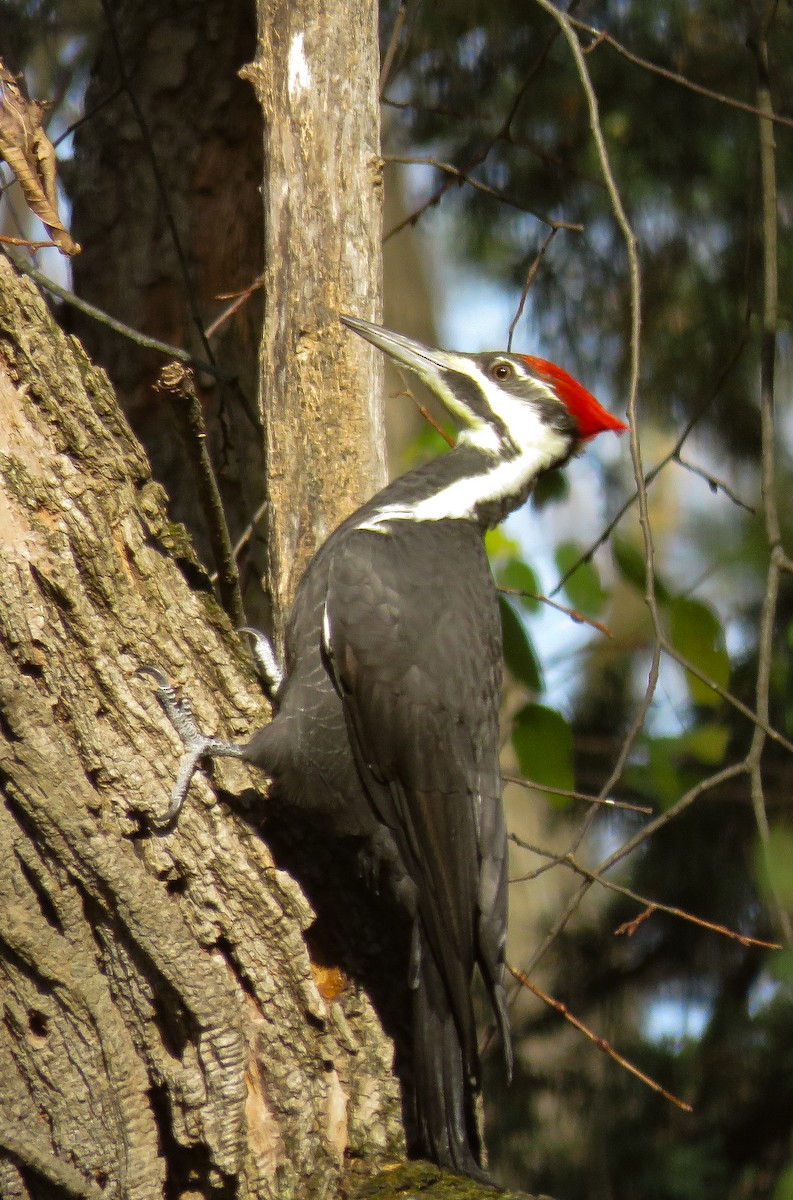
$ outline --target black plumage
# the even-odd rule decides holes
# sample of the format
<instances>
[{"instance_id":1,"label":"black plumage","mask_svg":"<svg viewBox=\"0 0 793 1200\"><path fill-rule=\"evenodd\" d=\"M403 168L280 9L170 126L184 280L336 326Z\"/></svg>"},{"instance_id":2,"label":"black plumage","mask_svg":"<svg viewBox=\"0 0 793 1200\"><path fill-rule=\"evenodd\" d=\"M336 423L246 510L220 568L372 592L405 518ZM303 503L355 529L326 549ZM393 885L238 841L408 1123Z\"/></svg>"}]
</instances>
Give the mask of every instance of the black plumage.
<instances>
[{"instance_id":1,"label":"black plumage","mask_svg":"<svg viewBox=\"0 0 793 1200\"><path fill-rule=\"evenodd\" d=\"M344 317L344 322L422 377L464 428L452 451L394 481L338 527L314 555L299 585L286 629L283 672L264 638L258 648L276 709L273 721L240 747L203 736L158 671L159 696L186 746L167 818L176 817L199 759L219 753L248 759L272 777L289 821L307 822L339 845L332 887L319 888L318 910L350 887L348 851L370 886L367 908L388 926L380 940L386 946L370 979L376 985L386 958L402 962L403 991L412 997L409 1125L413 1151L460 1171L485 1176L476 1108L480 1069L471 987L479 967L503 1041L509 1071L511 1058L503 979L507 918L507 848L498 757L502 650L497 599L482 534L524 501L540 472L563 463L580 444L602 430L625 428L564 372L543 360L502 353L469 355L441 352L361 320Z\"/></svg>"},{"instance_id":2,"label":"black plumage","mask_svg":"<svg viewBox=\"0 0 793 1200\"><path fill-rule=\"evenodd\" d=\"M498 755L498 716L501 681L501 631L496 596L478 523L469 521L395 522L386 532L358 528L369 512L406 495L401 479L343 525L323 544L299 585L286 635L285 677L274 721L255 735L244 752L299 803L332 811L340 835L362 837L369 872L378 887L395 897L414 930L408 967L413 997L413 1067L418 1147L433 1160L473 1173L482 1159L473 1101L480 1078L471 987L475 964L479 965L508 1047L508 1031L502 980L506 922L506 846Z\"/></svg>"}]
</instances>

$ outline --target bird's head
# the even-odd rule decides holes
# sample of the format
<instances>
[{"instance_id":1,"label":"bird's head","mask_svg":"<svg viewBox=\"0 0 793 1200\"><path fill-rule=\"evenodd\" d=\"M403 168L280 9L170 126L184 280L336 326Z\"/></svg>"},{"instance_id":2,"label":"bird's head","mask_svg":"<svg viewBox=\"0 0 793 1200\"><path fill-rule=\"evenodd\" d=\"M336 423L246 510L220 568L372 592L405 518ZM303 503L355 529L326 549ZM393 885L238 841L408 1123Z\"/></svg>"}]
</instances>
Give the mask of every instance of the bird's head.
<instances>
[{"instance_id":1,"label":"bird's head","mask_svg":"<svg viewBox=\"0 0 793 1200\"><path fill-rule=\"evenodd\" d=\"M530 455L541 470L562 463L581 445L605 430L624 432L629 426L603 408L595 398L565 370L541 358L497 351L472 354L441 351L361 319L341 315L343 323L419 376L461 426L460 441L470 443L497 459L507 460Z\"/></svg>"}]
</instances>

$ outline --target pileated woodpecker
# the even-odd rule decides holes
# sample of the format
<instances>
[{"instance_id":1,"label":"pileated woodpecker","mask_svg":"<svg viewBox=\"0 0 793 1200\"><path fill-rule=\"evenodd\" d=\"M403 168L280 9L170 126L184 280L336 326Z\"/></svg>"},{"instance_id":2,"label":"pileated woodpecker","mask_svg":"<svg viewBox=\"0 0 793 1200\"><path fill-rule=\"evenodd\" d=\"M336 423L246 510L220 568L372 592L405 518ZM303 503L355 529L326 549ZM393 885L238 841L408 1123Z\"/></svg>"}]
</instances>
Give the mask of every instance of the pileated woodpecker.
<instances>
[{"instance_id":1,"label":"pileated woodpecker","mask_svg":"<svg viewBox=\"0 0 793 1200\"><path fill-rule=\"evenodd\" d=\"M459 1171L485 1178L475 1108L480 1069L472 996L473 969L479 966L503 1040L508 1071L512 1060L503 981L507 914L507 843L502 802L498 722L502 667L501 631L496 595L482 535L525 501L539 474L562 463L599 432L627 428L567 373L545 360L504 352L473 354L443 352L357 318L342 316L343 323L421 377L462 428L451 452L398 478L342 523L314 555L298 587L286 632L283 670L265 638L257 634L255 649L276 709L272 722L242 747L203 736L161 673L155 671L159 698L186 745L166 820L176 818L198 760L209 755L234 755L259 766L297 806L324 817L339 838L361 839L371 879L394 900L408 927L416 1152Z\"/></svg>"}]
</instances>

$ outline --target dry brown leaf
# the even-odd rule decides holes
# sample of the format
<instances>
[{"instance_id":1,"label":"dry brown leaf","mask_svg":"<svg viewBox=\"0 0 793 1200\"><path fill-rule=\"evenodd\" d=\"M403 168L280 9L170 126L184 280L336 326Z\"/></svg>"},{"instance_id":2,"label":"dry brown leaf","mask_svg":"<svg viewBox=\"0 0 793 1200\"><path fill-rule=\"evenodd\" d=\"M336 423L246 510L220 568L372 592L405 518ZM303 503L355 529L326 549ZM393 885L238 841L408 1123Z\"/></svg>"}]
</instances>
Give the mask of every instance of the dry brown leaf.
<instances>
[{"instance_id":1,"label":"dry brown leaf","mask_svg":"<svg viewBox=\"0 0 793 1200\"><path fill-rule=\"evenodd\" d=\"M55 150L47 136L42 124L47 105L38 101L29 101L23 96L16 78L0 60L0 155L12 169L22 190L29 207L44 223L53 242L64 254L71 256L80 252L80 248L61 221L57 210L56 169Z\"/></svg>"}]
</instances>

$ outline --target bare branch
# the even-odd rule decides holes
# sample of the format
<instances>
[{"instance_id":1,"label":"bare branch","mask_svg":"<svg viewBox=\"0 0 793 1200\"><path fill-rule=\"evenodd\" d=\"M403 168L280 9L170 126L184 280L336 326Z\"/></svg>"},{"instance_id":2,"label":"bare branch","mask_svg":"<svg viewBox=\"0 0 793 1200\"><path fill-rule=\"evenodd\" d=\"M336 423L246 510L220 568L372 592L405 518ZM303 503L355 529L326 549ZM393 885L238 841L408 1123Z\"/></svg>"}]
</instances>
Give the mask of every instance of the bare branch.
<instances>
[{"instance_id":1,"label":"bare branch","mask_svg":"<svg viewBox=\"0 0 793 1200\"><path fill-rule=\"evenodd\" d=\"M218 588L223 606L235 626L244 625L246 620L239 585L239 576L218 486L206 444L206 432L201 405L195 392L192 374L180 363L170 363L163 368L155 387L170 397L187 453L195 473L197 490L207 523L214 558L218 566Z\"/></svg>"},{"instance_id":2,"label":"bare branch","mask_svg":"<svg viewBox=\"0 0 793 1200\"><path fill-rule=\"evenodd\" d=\"M520 969L508 964L508 970L519 983L546 1004L562 1015L571 1024L616 1062L653 1090L682 1110L689 1113L693 1112L692 1106L674 1095L633 1064L622 1055L603 1037L594 1033L582 1020L572 1014L566 1004L550 996L541 989Z\"/></svg>"},{"instance_id":3,"label":"bare branch","mask_svg":"<svg viewBox=\"0 0 793 1200\"><path fill-rule=\"evenodd\" d=\"M143 348L152 350L225 382L236 382L235 376L211 363L196 358L187 351L146 335L118 320L103 310L89 303L52 280L42 272L30 265L22 256L7 252L7 256L13 264L16 270L30 278L40 286L69 305Z\"/></svg>"},{"instance_id":4,"label":"bare branch","mask_svg":"<svg viewBox=\"0 0 793 1200\"><path fill-rule=\"evenodd\" d=\"M766 736L778 743L781 747L793 754L793 743L769 724L768 716L752 710L729 691L676 649L664 634L661 639L662 649L688 671L709 687L722 699L733 707L745 717Z\"/></svg>"},{"instance_id":5,"label":"bare branch","mask_svg":"<svg viewBox=\"0 0 793 1200\"><path fill-rule=\"evenodd\" d=\"M263 275L260 274L249 286L239 292L218 295L215 299L233 301L206 329L207 338L213 337L223 325L229 319L244 305L255 292L263 287Z\"/></svg>"},{"instance_id":6,"label":"bare branch","mask_svg":"<svg viewBox=\"0 0 793 1200\"><path fill-rule=\"evenodd\" d=\"M766 585L761 611L758 645L758 662L755 699L757 718L747 759L753 808L763 854L767 861L770 838L762 775L762 758L770 715L770 692L774 634L784 553L776 496L774 386L778 306L777 196L773 109L770 89L767 32L777 5L764 3L756 34L748 38L757 62L760 161L761 167L763 280L762 336L760 362L760 403L762 447L761 470L764 523L770 551ZM774 896L777 921L787 943L793 941L793 924L780 899Z\"/></svg>"},{"instance_id":7,"label":"bare branch","mask_svg":"<svg viewBox=\"0 0 793 1200\"><path fill-rule=\"evenodd\" d=\"M542 245L530 266L517 308L509 327L507 345L507 350L511 351L515 328L524 310L526 300L531 286L535 278L544 257L552 241L558 230L554 228L548 232Z\"/></svg>"},{"instance_id":8,"label":"bare branch","mask_svg":"<svg viewBox=\"0 0 793 1200\"><path fill-rule=\"evenodd\" d=\"M497 589L501 594L532 599L552 607L568 616L577 624L586 624L609 638L613 637L611 631L603 624L540 593L529 592L521 589L505 587L500 587Z\"/></svg>"},{"instance_id":9,"label":"bare branch","mask_svg":"<svg viewBox=\"0 0 793 1200\"><path fill-rule=\"evenodd\" d=\"M556 220L534 210L471 176L468 172L442 161L429 156L385 155L383 161L407 164L422 164L432 166L448 175L451 180L460 184L465 183L476 189L517 210L528 214L545 223L555 232L559 229L565 229L581 232L584 227L579 224ZM404 218L388 231L383 240L386 241L409 225L414 225L423 212L437 204L449 189L449 180L434 191L430 197L416 210Z\"/></svg>"},{"instance_id":10,"label":"bare branch","mask_svg":"<svg viewBox=\"0 0 793 1200\"><path fill-rule=\"evenodd\" d=\"M719 934L746 946L754 945L766 949L780 950L782 946L778 943L755 938L737 932L723 925L698 917L684 909L646 898L629 888L605 878L600 872L591 871L582 865L571 855L562 858L562 864L569 867L578 874L645 907L636 919L615 929L615 935L632 935L636 928L656 912L662 912Z\"/></svg>"},{"instance_id":11,"label":"bare branch","mask_svg":"<svg viewBox=\"0 0 793 1200\"><path fill-rule=\"evenodd\" d=\"M388 45L382 59L379 87L381 97L388 83L407 14L407 0L400 0L399 6Z\"/></svg>"},{"instance_id":12,"label":"bare branch","mask_svg":"<svg viewBox=\"0 0 793 1200\"><path fill-rule=\"evenodd\" d=\"M756 107L692 81L686 77L645 59L631 51L606 32L570 16L570 23L593 36L595 40L586 53L590 53L605 43L633 64L704 97L754 116L767 116L759 105ZM793 127L793 118L778 114L770 114L771 119L777 123Z\"/></svg>"},{"instance_id":13,"label":"bare branch","mask_svg":"<svg viewBox=\"0 0 793 1200\"><path fill-rule=\"evenodd\" d=\"M580 44L568 16L548 0L537 0L538 5L551 15L559 26L569 46L587 102L592 136L614 216L625 243L630 285L630 362L628 412L630 424L630 440L646 565L645 601L649 609L656 636L644 695L622 745L613 768L600 793L607 797L622 774L636 739L643 726L657 686L660 660L661 621L654 590L654 551L638 432L637 407L640 372L641 312L641 277L636 239L626 214L612 169L600 119L598 101ZM598 810L596 806L592 806L579 831L576 847L582 841Z\"/></svg>"},{"instance_id":14,"label":"bare branch","mask_svg":"<svg viewBox=\"0 0 793 1200\"><path fill-rule=\"evenodd\" d=\"M597 876L603 875L616 864L621 861L671 821L675 819L702 795L732 778L746 773L746 765L743 761L725 768L695 785L680 797L676 803L641 829L601 862L593 873ZM526 970L530 973L542 958L566 925L595 881L586 877L568 900L567 904L532 955ZM568 853L573 856L581 840L580 836ZM560 856L558 862L566 861L565 856Z\"/></svg>"},{"instance_id":15,"label":"bare branch","mask_svg":"<svg viewBox=\"0 0 793 1200\"><path fill-rule=\"evenodd\" d=\"M649 488L661 472L669 463L678 459L683 446L693 430L716 398L729 375L739 360L747 341L747 334L745 329L743 335L739 340L735 350L718 377L712 390L689 420L671 451L643 476L645 488ZM615 515L598 537L568 569L561 577L550 594L555 595L580 566L591 560L597 549L606 542L623 517L638 499L638 488L623 504Z\"/></svg>"},{"instance_id":16,"label":"bare branch","mask_svg":"<svg viewBox=\"0 0 793 1200\"><path fill-rule=\"evenodd\" d=\"M627 801L622 801L611 798L548 785L506 772L503 776L504 781L516 784L531 790L539 791L592 804L599 804L609 808L626 810L643 814L650 814L653 810L648 806L635 804ZM513 840L519 845L528 849L535 849L522 841L516 834Z\"/></svg>"},{"instance_id":17,"label":"bare branch","mask_svg":"<svg viewBox=\"0 0 793 1200\"><path fill-rule=\"evenodd\" d=\"M694 464L683 458L682 454L678 453L674 455L674 460L683 468L705 480L710 489L714 493L721 491L736 505L752 515L756 514L755 509L742 500L736 494L727 483L712 473Z\"/></svg>"}]
</instances>

